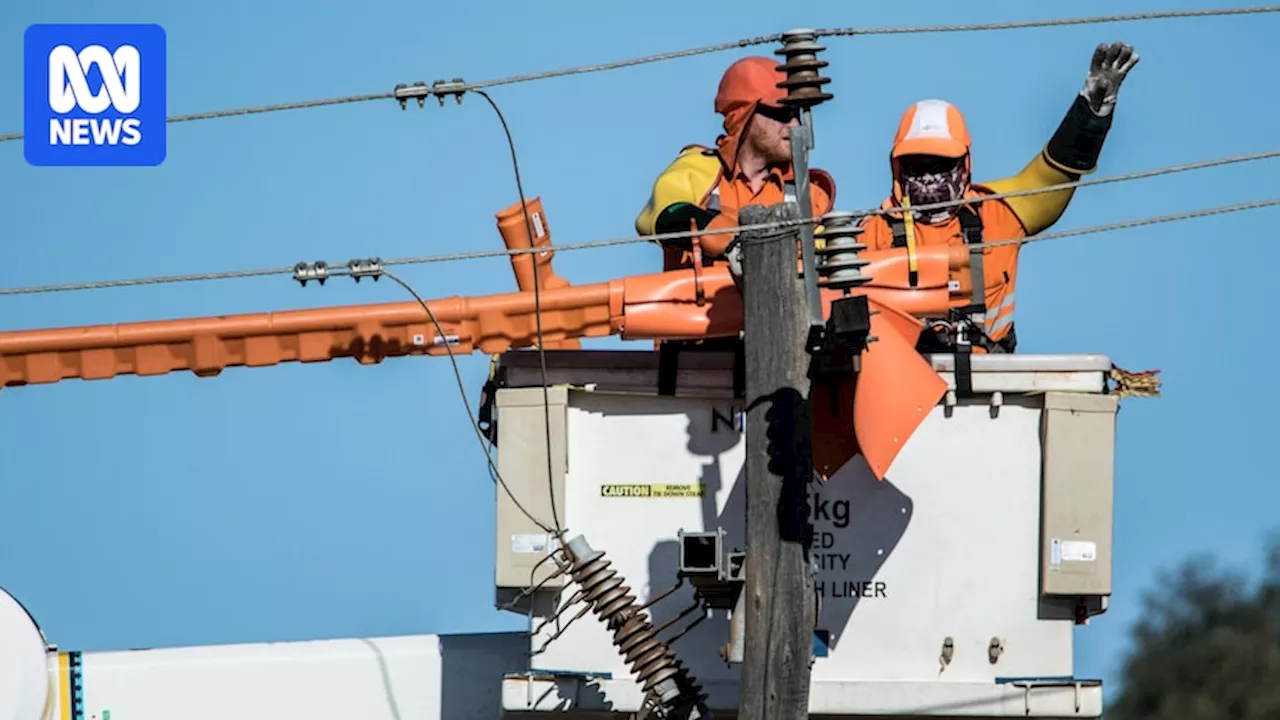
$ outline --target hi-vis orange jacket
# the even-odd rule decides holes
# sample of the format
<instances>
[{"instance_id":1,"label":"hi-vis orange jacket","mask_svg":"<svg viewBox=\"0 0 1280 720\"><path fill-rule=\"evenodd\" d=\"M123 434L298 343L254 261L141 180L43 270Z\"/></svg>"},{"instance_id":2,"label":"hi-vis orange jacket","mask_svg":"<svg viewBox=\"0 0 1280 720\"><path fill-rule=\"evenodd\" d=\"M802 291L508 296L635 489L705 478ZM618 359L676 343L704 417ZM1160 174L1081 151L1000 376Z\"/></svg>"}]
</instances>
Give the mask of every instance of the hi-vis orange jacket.
<instances>
[{"instance_id":1,"label":"hi-vis orange jacket","mask_svg":"<svg viewBox=\"0 0 1280 720\"><path fill-rule=\"evenodd\" d=\"M721 80L715 103L715 110L724 116L724 134L718 138L714 149L696 145L686 146L655 181L649 200L635 220L637 234L648 235L675 230L690 230L689 218L662 228L664 214L687 205L717 214L698 228L711 230L737 226L739 208L753 204L768 205L795 200L795 178L791 166L770 168L769 175L759 191L754 191L739 170L737 162L739 147L749 121L761 105L780 109L785 92L776 86L786 75L776 70L777 61L760 56L741 59L728 68ZM813 217L830 212L834 205L836 190L834 179L822 169L810 169L810 194ZM664 243L664 270L692 265L691 244L687 241ZM733 240L733 233L698 236L704 264L723 257L726 246Z\"/></svg>"},{"instance_id":2,"label":"hi-vis orange jacket","mask_svg":"<svg viewBox=\"0 0 1280 720\"><path fill-rule=\"evenodd\" d=\"M928 217L916 218L906 212L899 160L903 155L929 155L964 159L968 170L971 165L971 139L961 113L951 104L938 100L923 100L910 107L901 119L890 156L893 179L892 194L881 206L888 214L864 217L862 241L870 251L904 246L911 256L917 247L941 244L972 246L975 296L967 303L958 301L955 307L982 313L987 342L973 347L974 352L1014 352L1017 343L1014 324L1015 294L1020 243L982 248L982 243L1025 238L1042 232L1058 221L1074 194L1074 188L983 202L986 195L1041 188L1077 180L1081 175L1093 172L1112 119L1095 117L1082 97L1077 96L1062 123L1045 147L1017 175L992 182L974 183L963 194L969 202L941 221L932 222Z\"/></svg>"}]
</instances>

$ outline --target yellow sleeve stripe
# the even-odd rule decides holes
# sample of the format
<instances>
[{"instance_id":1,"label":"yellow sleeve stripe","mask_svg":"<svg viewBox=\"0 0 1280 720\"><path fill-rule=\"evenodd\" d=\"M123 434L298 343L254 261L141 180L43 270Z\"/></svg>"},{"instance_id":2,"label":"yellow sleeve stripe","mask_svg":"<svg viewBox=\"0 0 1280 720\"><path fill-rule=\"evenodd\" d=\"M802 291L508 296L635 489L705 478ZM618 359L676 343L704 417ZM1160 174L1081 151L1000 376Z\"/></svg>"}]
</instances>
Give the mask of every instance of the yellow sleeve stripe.
<instances>
[{"instance_id":1,"label":"yellow sleeve stripe","mask_svg":"<svg viewBox=\"0 0 1280 720\"><path fill-rule=\"evenodd\" d=\"M1074 195L1074 187L1057 191L1006 198L1005 202L1022 223L1029 237L1042 232L1058 221ZM1004 193L1038 189L1073 181L1076 176L1069 174L1050 162L1045 153L1041 151L1016 175L981 185L995 193Z\"/></svg>"}]
</instances>

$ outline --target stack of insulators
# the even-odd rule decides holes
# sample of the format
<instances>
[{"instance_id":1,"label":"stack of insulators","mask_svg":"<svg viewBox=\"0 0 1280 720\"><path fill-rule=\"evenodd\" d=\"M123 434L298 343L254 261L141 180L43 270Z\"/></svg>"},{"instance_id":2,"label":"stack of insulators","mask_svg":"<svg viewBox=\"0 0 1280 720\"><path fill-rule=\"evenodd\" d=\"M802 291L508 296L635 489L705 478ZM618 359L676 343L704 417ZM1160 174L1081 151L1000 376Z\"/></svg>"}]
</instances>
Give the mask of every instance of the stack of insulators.
<instances>
[{"instance_id":1,"label":"stack of insulators","mask_svg":"<svg viewBox=\"0 0 1280 720\"><path fill-rule=\"evenodd\" d=\"M669 647L657 637L657 631L644 610L637 605L636 599L601 551L593 550L582 535L567 542L574 559L570 573L581 588L584 600L613 633L613 642L621 651L647 693L652 692L667 716L693 704L701 704L706 698L699 683L691 676Z\"/></svg>"},{"instance_id":2,"label":"stack of insulators","mask_svg":"<svg viewBox=\"0 0 1280 720\"><path fill-rule=\"evenodd\" d=\"M857 239L864 229L855 223L853 213L836 212L823 216L822 227L815 236L824 242L816 243L822 247L817 250L819 287L841 290L849 290L869 282L872 278L860 270L870 262L860 258L859 253L867 248Z\"/></svg>"},{"instance_id":3,"label":"stack of insulators","mask_svg":"<svg viewBox=\"0 0 1280 720\"><path fill-rule=\"evenodd\" d=\"M828 62L817 59L817 54L826 48L816 42L817 32L807 29L790 30L782 34L783 46L773 54L785 56L786 62L776 67L788 77L777 85L788 93L781 102L785 105L796 108L810 108L833 98L832 94L822 90L822 85L829 83L830 79L820 75L820 70L828 66Z\"/></svg>"}]
</instances>

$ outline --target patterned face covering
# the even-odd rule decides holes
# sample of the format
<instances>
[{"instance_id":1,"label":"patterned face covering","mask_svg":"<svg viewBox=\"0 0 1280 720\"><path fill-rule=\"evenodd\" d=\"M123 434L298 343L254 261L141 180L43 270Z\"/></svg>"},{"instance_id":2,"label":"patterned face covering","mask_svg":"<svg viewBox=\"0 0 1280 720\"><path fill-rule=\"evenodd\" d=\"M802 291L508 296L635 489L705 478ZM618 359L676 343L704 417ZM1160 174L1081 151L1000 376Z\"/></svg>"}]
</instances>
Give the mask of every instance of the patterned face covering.
<instances>
[{"instance_id":1,"label":"patterned face covering","mask_svg":"<svg viewBox=\"0 0 1280 720\"><path fill-rule=\"evenodd\" d=\"M963 158L948 158L921 156L904 156L901 160L901 184L913 206L956 200L962 196L968 184L968 179ZM955 213L955 207L929 211L927 216L936 219L948 218Z\"/></svg>"}]
</instances>

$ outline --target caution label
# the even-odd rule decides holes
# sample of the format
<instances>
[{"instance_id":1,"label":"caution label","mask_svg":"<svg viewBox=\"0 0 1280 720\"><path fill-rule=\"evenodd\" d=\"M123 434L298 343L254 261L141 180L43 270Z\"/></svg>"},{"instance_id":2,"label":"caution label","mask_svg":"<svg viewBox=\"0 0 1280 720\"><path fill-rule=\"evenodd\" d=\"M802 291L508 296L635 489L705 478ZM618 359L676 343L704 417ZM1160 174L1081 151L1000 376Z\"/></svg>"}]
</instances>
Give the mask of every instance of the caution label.
<instances>
[{"instance_id":1,"label":"caution label","mask_svg":"<svg viewBox=\"0 0 1280 720\"><path fill-rule=\"evenodd\" d=\"M698 483L686 483L684 484L618 484L601 486L601 496L613 498L682 498L703 497L705 485Z\"/></svg>"}]
</instances>

